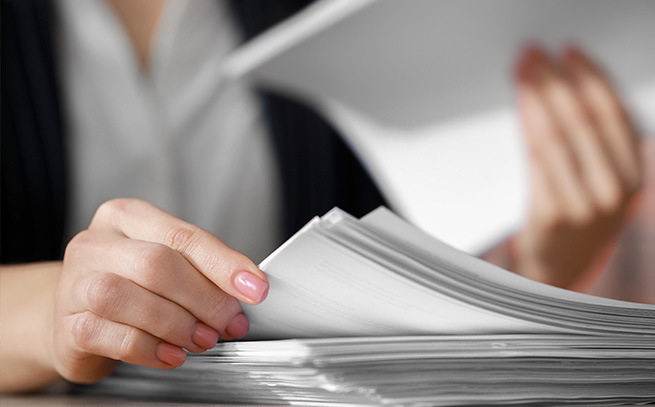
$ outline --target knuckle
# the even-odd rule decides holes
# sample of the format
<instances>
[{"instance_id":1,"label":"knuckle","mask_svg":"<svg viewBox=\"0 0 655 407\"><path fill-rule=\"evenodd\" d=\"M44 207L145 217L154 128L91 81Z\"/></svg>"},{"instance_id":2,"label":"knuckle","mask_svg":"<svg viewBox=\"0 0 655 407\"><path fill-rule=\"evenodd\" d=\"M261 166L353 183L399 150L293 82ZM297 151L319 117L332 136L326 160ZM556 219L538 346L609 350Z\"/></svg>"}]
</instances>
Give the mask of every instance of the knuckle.
<instances>
[{"instance_id":1,"label":"knuckle","mask_svg":"<svg viewBox=\"0 0 655 407\"><path fill-rule=\"evenodd\" d=\"M110 200L106 201L100 205L96 211L95 217L103 219L110 219L118 213L127 211L131 200L126 198L117 198Z\"/></svg>"},{"instance_id":2,"label":"knuckle","mask_svg":"<svg viewBox=\"0 0 655 407\"><path fill-rule=\"evenodd\" d=\"M137 332L139 332L135 329L131 328L126 330L122 338L120 345L118 349L118 359L125 361L129 361L137 359L139 356L139 340Z\"/></svg>"},{"instance_id":3,"label":"knuckle","mask_svg":"<svg viewBox=\"0 0 655 407\"><path fill-rule=\"evenodd\" d=\"M547 233L555 233L561 230L565 227L566 220L563 214L559 211L554 209L548 210L544 210L536 211L535 216L535 220L541 229L542 229Z\"/></svg>"},{"instance_id":4,"label":"knuckle","mask_svg":"<svg viewBox=\"0 0 655 407\"><path fill-rule=\"evenodd\" d=\"M604 186L597 199L597 206L599 214L606 215L610 215L615 213L620 210L628 199L629 194L616 179L607 179Z\"/></svg>"},{"instance_id":5,"label":"knuckle","mask_svg":"<svg viewBox=\"0 0 655 407\"><path fill-rule=\"evenodd\" d=\"M142 321L153 321L155 324L136 327L142 330L166 341L184 347L188 346L191 339L191 335L195 318L178 307L171 305L153 307L146 307L140 311Z\"/></svg>"},{"instance_id":6,"label":"knuckle","mask_svg":"<svg viewBox=\"0 0 655 407\"><path fill-rule=\"evenodd\" d=\"M138 279L148 287L156 287L160 282L165 273L162 272L171 264L172 264L174 252L169 248L163 245L154 243L148 245L138 253L138 258L135 262Z\"/></svg>"},{"instance_id":7,"label":"knuckle","mask_svg":"<svg viewBox=\"0 0 655 407\"><path fill-rule=\"evenodd\" d=\"M180 252L188 252L193 250L204 233L208 233L199 227L192 225L180 225L170 228L168 231L165 238L165 242L174 250Z\"/></svg>"},{"instance_id":8,"label":"knuckle","mask_svg":"<svg viewBox=\"0 0 655 407\"><path fill-rule=\"evenodd\" d=\"M64 258L69 258L82 251L86 249L92 242L92 233L87 230L83 230L75 235L68 243L65 250Z\"/></svg>"},{"instance_id":9,"label":"knuckle","mask_svg":"<svg viewBox=\"0 0 655 407\"><path fill-rule=\"evenodd\" d=\"M107 316L113 315L124 302L121 294L122 280L119 276L112 274L103 274L90 280L86 290L86 301L87 305L91 311L98 315Z\"/></svg>"},{"instance_id":10,"label":"knuckle","mask_svg":"<svg viewBox=\"0 0 655 407\"><path fill-rule=\"evenodd\" d=\"M568 215L567 224L576 229L584 228L591 224L595 221L596 217L596 212L589 206L585 205L572 212Z\"/></svg>"},{"instance_id":11,"label":"knuckle","mask_svg":"<svg viewBox=\"0 0 655 407\"><path fill-rule=\"evenodd\" d=\"M229 300L231 297L226 294L220 295L213 295L209 301L211 305L211 309L217 317L225 312L225 310L229 304Z\"/></svg>"},{"instance_id":12,"label":"knuckle","mask_svg":"<svg viewBox=\"0 0 655 407\"><path fill-rule=\"evenodd\" d=\"M75 316L71 334L73 342L78 348L86 352L92 352L94 341L98 327L98 322L96 317L90 312L84 312Z\"/></svg>"},{"instance_id":13,"label":"knuckle","mask_svg":"<svg viewBox=\"0 0 655 407\"><path fill-rule=\"evenodd\" d=\"M150 205L146 202L138 199L130 198L116 198L103 202L98 208L95 213L91 223L95 223L99 222L104 223L112 223L124 213L128 213L134 210L134 207L142 205Z\"/></svg>"},{"instance_id":14,"label":"knuckle","mask_svg":"<svg viewBox=\"0 0 655 407\"><path fill-rule=\"evenodd\" d=\"M217 329L221 328L221 324L222 325L227 322L225 319L225 307L227 303L227 296L223 295L216 298L211 298L208 302L211 306L206 308L206 310L199 315L199 319L203 320L209 325Z\"/></svg>"},{"instance_id":15,"label":"knuckle","mask_svg":"<svg viewBox=\"0 0 655 407\"><path fill-rule=\"evenodd\" d=\"M190 317L188 318L168 318L161 321L159 330L156 335L157 336L170 343L181 347L188 348L193 346L192 337L196 318Z\"/></svg>"},{"instance_id":16,"label":"knuckle","mask_svg":"<svg viewBox=\"0 0 655 407\"><path fill-rule=\"evenodd\" d=\"M209 309L211 313L209 317L211 322L210 325L216 328L224 328L225 324L229 323L233 316L240 312L241 308L238 301L233 297L226 294L214 295L211 300L211 307Z\"/></svg>"},{"instance_id":17,"label":"knuckle","mask_svg":"<svg viewBox=\"0 0 655 407\"><path fill-rule=\"evenodd\" d=\"M555 215L552 215L542 218L542 227L546 235L559 235L562 231L566 230L566 226L567 224L566 219L561 216Z\"/></svg>"}]
</instances>

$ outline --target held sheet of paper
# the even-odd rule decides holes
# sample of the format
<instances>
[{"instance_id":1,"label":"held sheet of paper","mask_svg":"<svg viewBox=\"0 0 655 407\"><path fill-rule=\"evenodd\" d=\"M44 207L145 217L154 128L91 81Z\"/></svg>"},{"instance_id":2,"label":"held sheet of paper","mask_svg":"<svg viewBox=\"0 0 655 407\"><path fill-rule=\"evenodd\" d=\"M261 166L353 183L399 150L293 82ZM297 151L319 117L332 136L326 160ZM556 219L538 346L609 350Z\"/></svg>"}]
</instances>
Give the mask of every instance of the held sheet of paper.
<instances>
[{"instance_id":1,"label":"held sheet of paper","mask_svg":"<svg viewBox=\"0 0 655 407\"><path fill-rule=\"evenodd\" d=\"M338 209L312 221L259 265L269 275L270 289L268 298L258 306L243 306L252 325L247 339L398 335L532 333L564 333L655 334L655 306L621 302L571 292L526 279L492 265L442 243L402 220L385 208L379 208L359 221Z\"/></svg>"},{"instance_id":2,"label":"held sheet of paper","mask_svg":"<svg viewBox=\"0 0 655 407\"><path fill-rule=\"evenodd\" d=\"M319 108L344 134L370 170L393 208L413 223L452 246L478 254L521 224L527 204L527 172L521 136L514 113L514 94L511 76L513 64L521 48L534 40L554 49L575 41L603 65L612 76L646 134L655 134L655 0L485 0L436 1L432 0L323 0L237 51L226 67L227 76L251 79L257 83L305 99Z\"/></svg>"}]
</instances>

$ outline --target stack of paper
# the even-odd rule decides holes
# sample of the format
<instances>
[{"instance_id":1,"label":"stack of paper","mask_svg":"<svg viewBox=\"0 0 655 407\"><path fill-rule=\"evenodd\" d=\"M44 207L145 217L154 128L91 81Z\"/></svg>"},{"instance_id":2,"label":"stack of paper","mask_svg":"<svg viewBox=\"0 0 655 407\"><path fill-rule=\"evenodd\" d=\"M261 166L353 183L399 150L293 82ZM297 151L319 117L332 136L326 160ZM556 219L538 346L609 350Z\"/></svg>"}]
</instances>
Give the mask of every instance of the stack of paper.
<instances>
[{"instance_id":1,"label":"stack of paper","mask_svg":"<svg viewBox=\"0 0 655 407\"><path fill-rule=\"evenodd\" d=\"M546 405L570 403L605 404L655 402L655 344L652 339L642 338L619 339L597 336L578 338L567 335L496 335L490 336L445 336L286 340L222 344L202 355L190 355L186 365L173 371L161 371L135 366L121 366L112 378L102 384L104 392L135 396L156 395L161 398L229 403L322 405L359 404L435 406L470 405Z\"/></svg>"},{"instance_id":2,"label":"stack of paper","mask_svg":"<svg viewBox=\"0 0 655 407\"><path fill-rule=\"evenodd\" d=\"M566 291L528 280L479 260L438 241L382 208L358 220L337 209L311 222L260 265L269 275L271 286L268 299L261 305L244 307L252 325L249 337L260 341L224 343L201 355L190 354L185 366L171 371L162 371L123 364L115 375L86 391L114 394L231 403L323 405L479 405L610 404L655 402L655 306L614 301Z\"/></svg>"}]
</instances>

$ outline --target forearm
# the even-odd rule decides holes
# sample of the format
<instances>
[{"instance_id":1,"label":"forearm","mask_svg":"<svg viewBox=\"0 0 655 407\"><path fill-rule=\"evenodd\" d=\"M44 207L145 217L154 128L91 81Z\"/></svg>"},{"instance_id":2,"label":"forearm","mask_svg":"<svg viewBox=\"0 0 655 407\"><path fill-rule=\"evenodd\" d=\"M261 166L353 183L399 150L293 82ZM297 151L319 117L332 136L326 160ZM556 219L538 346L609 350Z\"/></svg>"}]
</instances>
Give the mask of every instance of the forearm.
<instances>
[{"instance_id":1,"label":"forearm","mask_svg":"<svg viewBox=\"0 0 655 407\"><path fill-rule=\"evenodd\" d=\"M46 262L12 266L1 266L0 271L0 392L35 390L59 379L51 361L54 309L54 297L62 267L61 262Z\"/></svg>"}]
</instances>

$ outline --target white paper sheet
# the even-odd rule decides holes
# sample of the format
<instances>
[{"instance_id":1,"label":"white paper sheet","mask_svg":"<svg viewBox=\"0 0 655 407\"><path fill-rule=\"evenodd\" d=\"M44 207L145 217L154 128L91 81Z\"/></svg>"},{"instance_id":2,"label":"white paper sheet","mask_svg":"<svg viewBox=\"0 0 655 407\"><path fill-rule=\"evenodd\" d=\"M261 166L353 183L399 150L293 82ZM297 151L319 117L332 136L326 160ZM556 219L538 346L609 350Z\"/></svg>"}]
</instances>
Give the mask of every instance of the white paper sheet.
<instances>
[{"instance_id":1,"label":"white paper sheet","mask_svg":"<svg viewBox=\"0 0 655 407\"><path fill-rule=\"evenodd\" d=\"M562 330L546 327L476 308L411 282L392 272L384 265L346 251L310 228L293 237L291 242L262 263L260 267L267 272L270 284L269 294L264 304L257 306L243 305L251 325L248 339L267 339L299 337L367 336L413 334L444 334L498 332L561 332Z\"/></svg>"},{"instance_id":2,"label":"white paper sheet","mask_svg":"<svg viewBox=\"0 0 655 407\"><path fill-rule=\"evenodd\" d=\"M324 0L261 37L234 55L225 72L235 78L250 78L260 84L303 98L315 105L342 130L370 170L393 207L406 218L447 243L476 254L516 228L524 217L527 200L526 168L520 132L513 112L512 66L524 44L537 41L555 49L571 41L580 45L605 67L628 100L646 134L655 134L655 2L651 0L485 0L436 1L432 0Z\"/></svg>"},{"instance_id":3,"label":"white paper sheet","mask_svg":"<svg viewBox=\"0 0 655 407\"><path fill-rule=\"evenodd\" d=\"M385 208L380 208L359 220L338 209L312 221L259 265L268 275L270 286L268 297L263 303L255 306L243 305L251 326L247 339L263 339L411 335L458 334L554 333L561 332L584 334L590 333L655 335L655 306L616 301L563 290L521 277L448 246L403 220Z\"/></svg>"}]
</instances>

